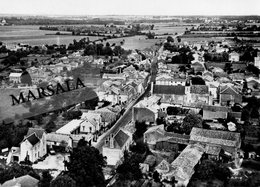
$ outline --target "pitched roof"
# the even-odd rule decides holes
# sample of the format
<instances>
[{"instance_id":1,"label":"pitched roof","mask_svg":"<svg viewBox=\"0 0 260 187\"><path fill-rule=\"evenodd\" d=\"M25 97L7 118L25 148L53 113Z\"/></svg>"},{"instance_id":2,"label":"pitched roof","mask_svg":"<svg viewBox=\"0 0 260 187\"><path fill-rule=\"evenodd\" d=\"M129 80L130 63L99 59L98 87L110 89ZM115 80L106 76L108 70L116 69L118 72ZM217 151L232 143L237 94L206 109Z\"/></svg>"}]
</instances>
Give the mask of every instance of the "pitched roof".
<instances>
[{"instance_id":1,"label":"pitched roof","mask_svg":"<svg viewBox=\"0 0 260 187\"><path fill-rule=\"evenodd\" d=\"M28 133L27 131L27 136L28 136L34 133L38 136L37 137L41 139L43 135L45 132L45 130L44 129L36 128L29 128Z\"/></svg>"},{"instance_id":2,"label":"pitched roof","mask_svg":"<svg viewBox=\"0 0 260 187\"><path fill-rule=\"evenodd\" d=\"M189 180L194 173L194 168L197 164L201 158L205 150L201 147L198 145L188 145L180 154L171 164L172 169L171 172L170 171L168 175L173 176L179 181L184 181Z\"/></svg>"},{"instance_id":3,"label":"pitched roof","mask_svg":"<svg viewBox=\"0 0 260 187\"><path fill-rule=\"evenodd\" d=\"M121 148L122 148L130 137L129 135L124 132L124 131L120 129L116 135L115 134L114 140L117 145Z\"/></svg>"},{"instance_id":4,"label":"pitched roof","mask_svg":"<svg viewBox=\"0 0 260 187\"><path fill-rule=\"evenodd\" d=\"M245 77L244 73L232 73L234 74L230 74L229 76L233 81L237 80L241 80L245 79Z\"/></svg>"},{"instance_id":5,"label":"pitched roof","mask_svg":"<svg viewBox=\"0 0 260 187\"><path fill-rule=\"evenodd\" d=\"M154 85L153 92L155 94L163 94L178 95L185 95L185 86L179 86L181 85L176 86L168 85Z\"/></svg>"},{"instance_id":6,"label":"pitched roof","mask_svg":"<svg viewBox=\"0 0 260 187\"><path fill-rule=\"evenodd\" d=\"M70 139L70 135L66 134L52 133L48 133L46 137L46 141L57 142L61 142L63 141L68 142Z\"/></svg>"},{"instance_id":7,"label":"pitched roof","mask_svg":"<svg viewBox=\"0 0 260 187\"><path fill-rule=\"evenodd\" d=\"M80 124L85 120L77 120L75 119L66 124L56 131L58 133L65 134L69 134L76 129L80 127Z\"/></svg>"},{"instance_id":8,"label":"pitched roof","mask_svg":"<svg viewBox=\"0 0 260 187\"><path fill-rule=\"evenodd\" d=\"M204 71L206 72L203 72L202 76L209 76L213 77L213 73L209 71Z\"/></svg>"},{"instance_id":9,"label":"pitched roof","mask_svg":"<svg viewBox=\"0 0 260 187\"><path fill-rule=\"evenodd\" d=\"M37 187L39 182L40 181L34 178L29 175L25 175L23 176L9 180L4 183L1 187L9 187L15 186L20 183L21 187Z\"/></svg>"},{"instance_id":10,"label":"pitched roof","mask_svg":"<svg viewBox=\"0 0 260 187\"><path fill-rule=\"evenodd\" d=\"M240 147L240 133L231 132L227 131L210 130L199 128L197 128L193 127L191 132L190 135L190 140L192 141L208 143L219 145L227 146L232 147Z\"/></svg>"},{"instance_id":11,"label":"pitched roof","mask_svg":"<svg viewBox=\"0 0 260 187\"><path fill-rule=\"evenodd\" d=\"M102 118L102 121L105 122L110 122L116 120L116 113L115 113L107 108L102 108L98 109L92 112L95 113L100 113ZM92 113L91 110L90 112Z\"/></svg>"},{"instance_id":12,"label":"pitched roof","mask_svg":"<svg viewBox=\"0 0 260 187\"><path fill-rule=\"evenodd\" d=\"M208 94L209 93L209 89L207 85L191 85L190 88L190 93L199 94Z\"/></svg>"},{"instance_id":13,"label":"pitched roof","mask_svg":"<svg viewBox=\"0 0 260 187\"><path fill-rule=\"evenodd\" d=\"M239 91L234 87L229 85L225 85L225 86L220 87L220 94L232 94L230 95L235 94L239 94Z\"/></svg>"},{"instance_id":14,"label":"pitched roof","mask_svg":"<svg viewBox=\"0 0 260 187\"><path fill-rule=\"evenodd\" d=\"M9 77L21 77L22 75L22 73L10 73Z\"/></svg>"},{"instance_id":15,"label":"pitched roof","mask_svg":"<svg viewBox=\"0 0 260 187\"><path fill-rule=\"evenodd\" d=\"M39 142L40 141L38 137L37 137L35 133L32 134L25 138L25 140L28 140L33 146Z\"/></svg>"}]
</instances>

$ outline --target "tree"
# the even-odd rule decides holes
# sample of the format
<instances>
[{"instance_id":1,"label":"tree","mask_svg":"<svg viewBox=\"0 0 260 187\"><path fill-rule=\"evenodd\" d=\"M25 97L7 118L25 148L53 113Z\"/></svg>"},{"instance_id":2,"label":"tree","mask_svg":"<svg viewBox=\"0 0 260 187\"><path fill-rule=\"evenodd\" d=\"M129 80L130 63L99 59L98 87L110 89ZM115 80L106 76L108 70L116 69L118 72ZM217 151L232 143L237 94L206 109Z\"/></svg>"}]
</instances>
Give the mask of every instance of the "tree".
<instances>
[{"instance_id":1,"label":"tree","mask_svg":"<svg viewBox=\"0 0 260 187\"><path fill-rule=\"evenodd\" d=\"M141 138L143 138L143 135L146 130L147 130L147 126L145 122L140 122L136 121L135 124L135 129L136 129L133 135L133 139L136 141Z\"/></svg>"},{"instance_id":2,"label":"tree","mask_svg":"<svg viewBox=\"0 0 260 187\"><path fill-rule=\"evenodd\" d=\"M70 152L70 160L69 162L65 161L65 166L66 166L68 170L68 174L72 179L76 181L76 186L79 187L86 187L101 186L105 186L105 180L102 168L106 165L103 155L99 153L99 150L94 147L88 145L88 141L87 143L83 138L82 140L80 140L76 148L72 149L74 150Z\"/></svg>"},{"instance_id":3,"label":"tree","mask_svg":"<svg viewBox=\"0 0 260 187\"><path fill-rule=\"evenodd\" d=\"M193 127L203 128L202 127L202 117L199 115L193 113L189 113L183 120L183 123L181 127L182 129L185 133L186 134L190 134L191 131Z\"/></svg>"},{"instance_id":4,"label":"tree","mask_svg":"<svg viewBox=\"0 0 260 187\"><path fill-rule=\"evenodd\" d=\"M205 82L201 77L197 76L196 77L192 77L191 82L192 80L192 85L205 85Z\"/></svg>"},{"instance_id":5,"label":"tree","mask_svg":"<svg viewBox=\"0 0 260 187\"><path fill-rule=\"evenodd\" d=\"M225 182L231 177L231 172L227 167L222 164L212 160L203 160L200 164L196 166L194 177L200 180L209 180L218 179Z\"/></svg>"},{"instance_id":6,"label":"tree","mask_svg":"<svg viewBox=\"0 0 260 187\"><path fill-rule=\"evenodd\" d=\"M32 80L30 74L26 71L24 71L21 76L21 82L22 84L26 84L30 86L31 84L32 86Z\"/></svg>"},{"instance_id":7,"label":"tree","mask_svg":"<svg viewBox=\"0 0 260 187\"><path fill-rule=\"evenodd\" d=\"M153 178L155 182L160 182L160 176L158 172L156 170L153 174Z\"/></svg>"},{"instance_id":8,"label":"tree","mask_svg":"<svg viewBox=\"0 0 260 187\"><path fill-rule=\"evenodd\" d=\"M76 187L76 183L72 178L67 175L62 175L64 176L59 176L54 180L51 182L50 187Z\"/></svg>"},{"instance_id":9,"label":"tree","mask_svg":"<svg viewBox=\"0 0 260 187\"><path fill-rule=\"evenodd\" d=\"M42 173L42 176L39 182L39 187L50 187L50 183L52 179L52 177L49 172L48 170L44 170Z\"/></svg>"},{"instance_id":10,"label":"tree","mask_svg":"<svg viewBox=\"0 0 260 187\"><path fill-rule=\"evenodd\" d=\"M34 171L32 167L28 166L20 165L17 163L12 163L12 164L8 166L5 168L0 168L0 184L2 184L6 181L15 178L13 177L17 178L28 174L29 175L37 179L40 179L39 175Z\"/></svg>"},{"instance_id":11,"label":"tree","mask_svg":"<svg viewBox=\"0 0 260 187\"><path fill-rule=\"evenodd\" d=\"M169 36L168 36L166 40L167 40L168 43L173 42L174 42L174 41L173 37Z\"/></svg>"},{"instance_id":12,"label":"tree","mask_svg":"<svg viewBox=\"0 0 260 187\"><path fill-rule=\"evenodd\" d=\"M116 56L120 56L124 53L124 49L120 46L115 46L113 51L115 55Z\"/></svg>"},{"instance_id":13,"label":"tree","mask_svg":"<svg viewBox=\"0 0 260 187\"><path fill-rule=\"evenodd\" d=\"M128 180L132 181L133 180L137 180L142 178L142 173L140 169L139 164L143 162L144 159L142 155L140 154L124 151L124 156L123 163L116 168L116 173L117 171L120 180L124 181Z\"/></svg>"},{"instance_id":14,"label":"tree","mask_svg":"<svg viewBox=\"0 0 260 187\"><path fill-rule=\"evenodd\" d=\"M66 120L79 119L81 117L82 113L81 111L77 111L69 110L71 111L64 112L62 115Z\"/></svg>"},{"instance_id":15,"label":"tree","mask_svg":"<svg viewBox=\"0 0 260 187\"><path fill-rule=\"evenodd\" d=\"M50 121L46 124L45 129L47 133L53 132L51 131L56 128L56 124L52 121Z\"/></svg>"},{"instance_id":16,"label":"tree","mask_svg":"<svg viewBox=\"0 0 260 187\"><path fill-rule=\"evenodd\" d=\"M228 74L232 73L232 63L228 62L226 63L225 64L224 71L228 73Z\"/></svg>"}]
</instances>

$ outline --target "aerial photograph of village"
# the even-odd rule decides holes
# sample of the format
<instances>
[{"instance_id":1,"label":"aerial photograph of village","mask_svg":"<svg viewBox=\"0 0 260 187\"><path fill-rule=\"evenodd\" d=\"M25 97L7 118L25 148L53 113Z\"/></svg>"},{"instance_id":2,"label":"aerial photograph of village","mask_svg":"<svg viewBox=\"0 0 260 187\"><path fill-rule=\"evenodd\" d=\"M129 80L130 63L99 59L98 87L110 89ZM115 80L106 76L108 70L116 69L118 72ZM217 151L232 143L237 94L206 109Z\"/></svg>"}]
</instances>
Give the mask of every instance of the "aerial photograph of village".
<instances>
[{"instance_id":1,"label":"aerial photograph of village","mask_svg":"<svg viewBox=\"0 0 260 187\"><path fill-rule=\"evenodd\" d=\"M260 0L84 0L2 0L0 11L0 187L260 187L260 16Z\"/></svg>"}]
</instances>

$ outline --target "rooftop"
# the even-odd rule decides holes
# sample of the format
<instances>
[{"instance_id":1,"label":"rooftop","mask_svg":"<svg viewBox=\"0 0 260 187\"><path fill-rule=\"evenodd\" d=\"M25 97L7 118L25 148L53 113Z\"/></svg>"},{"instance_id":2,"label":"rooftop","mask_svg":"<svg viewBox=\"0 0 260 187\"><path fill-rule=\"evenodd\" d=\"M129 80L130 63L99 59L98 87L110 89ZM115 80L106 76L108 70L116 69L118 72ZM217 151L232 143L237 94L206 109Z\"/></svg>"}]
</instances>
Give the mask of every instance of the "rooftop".
<instances>
[{"instance_id":1,"label":"rooftop","mask_svg":"<svg viewBox=\"0 0 260 187\"><path fill-rule=\"evenodd\" d=\"M9 180L4 183L3 183L1 187L14 187L18 185L16 184L20 184L20 187L34 187L38 186L39 180L38 180L34 178L29 175L25 175L23 176Z\"/></svg>"},{"instance_id":2,"label":"rooftop","mask_svg":"<svg viewBox=\"0 0 260 187\"><path fill-rule=\"evenodd\" d=\"M26 141L26 139L34 146L35 145L40 141L38 137L37 137L35 133L32 134L25 138Z\"/></svg>"},{"instance_id":3,"label":"rooftop","mask_svg":"<svg viewBox=\"0 0 260 187\"><path fill-rule=\"evenodd\" d=\"M179 181L186 181L190 179L194 173L194 168L197 164L201 158L205 150L201 147L197 145L188 145L180 154L171 164L171 171L166 175L170 175L173 176Z\"/></svg>"},{"instance_id":4,"label":"rooftop","mask_svg":"<svg viewBox=\"0 0 260 187\"><path fill-rule=\"evenodd\" d=\"M216 130L206 130L208 129L197 128L193 127L191 132L190 135L190 140L193 141L208 143L213 144L226 146L233 147L240 147L240 133L226 131Z\"/></svg>"},{"instance_id":5,"label":"rooftop","mask_svg":"<svg viewBox=\"0 0 260 187\"><path fill-rule=\"evenodd\" d=\"M21 77L22 73L10 73L9 77Z\"/></svg>"},{"instance_id":6,"label":"rooftop","mask_svg":"<svg viewBox=\"0 0 260 187\"><path fill-rule=\"evenodd\" d=\"M72 132L81 126L79 125L85 120L73 120L71 121L56 131L56 133L67 134L71 134L71 132Z\"/></svg>"},{"instance_id":7,"label":"rooftop","mask_svg":"<svg viewBox=\"0 0 260 187\"><path fill-rule=\"evenodd\" d=\"M119 130L117 134L116 134L114 138L114 142L121 148L122 148L130 137L130 136L123 131L124 130Z\"/></svg>"},{"instance_id":8,"label":"rooftop","mask_svg":"<svg viewBox=\"0 0 260 187\"><path fill-rule=\"evenodd\" d=\"M177 86L161 85L154 85L153 92L155 94L168 94L173 95L171 94L178 95L185 95L185 86L179 86L181 85Z\"/></svg>"},{"instance_id":9,"label":"rooftop","mask_svg":"<svg viewBox=\"0 0 260 187\"><path fill-rule=\"evenodd\" d=\"M27 131L27 136L28 136L34 133L38 136L37 137L41 139L43 135L45 132L45 130L40 128L29 128L28 133Z\"/></svg>"},{"instance_id":10,"label":"rooftop","mask_svg":"<svg viewBox=\"0 0 260 187\"><path fill-rule=\"evenodd\" d=\"M209 93L209 89L207 85L191 85L190 90L191 93L198 94L208 94Z\"/></svg>"}]
</instances>

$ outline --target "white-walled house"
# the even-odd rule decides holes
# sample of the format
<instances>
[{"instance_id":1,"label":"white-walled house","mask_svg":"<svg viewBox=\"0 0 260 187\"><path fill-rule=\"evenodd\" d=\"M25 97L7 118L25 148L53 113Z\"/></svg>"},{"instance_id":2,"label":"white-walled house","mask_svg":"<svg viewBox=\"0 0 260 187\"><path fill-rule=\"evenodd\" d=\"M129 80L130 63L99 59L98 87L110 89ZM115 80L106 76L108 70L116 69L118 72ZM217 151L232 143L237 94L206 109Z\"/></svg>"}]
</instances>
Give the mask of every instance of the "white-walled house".
<instances>
[{"instance_id":1,"label":"white-walled house","mask_svg":"<svg viewBox=\"0 0 260 187\"><path fill-rule=\"evenodd\" d=\"M21 83L21 79L22 73L10 73L9 77L9 81L15 83Z\"/></svg>"},{"instance_id":2,"label":"white-walled house","mask_svg":"<svg viewBox=\"0 0 260 187\"><path fill-rule=\"evenodd\" d=\"M115 166L118 162L123 156L124 155L124 151L129 149L129 147L132 141L132 137L131 133L122 129L120 129L115 135L110 137L108 141L107 139L104 146L103 145L102 153L107 159L107 164Z\"/></svg>"},{"instance_id":3,"label":"white-walled house","mask_svg":"<svg viewBox=\"0 0 260 187\"><path fill-rule=\"evenodd\" d=\"M30 128L28 131L28 132L24 139L20 144L20 160L18 161L24 161L26 157L32 162L34 162L41 157L47 154L47 153L46 132L42 129Z\"/></svg>"},{"instance_id":4,"label":"white-walled house","mask_svg":"<svg viewBox=\"0 0 260 187\"><path fill-rule=\"evenodd\" d=\"M258 68L260 69L260 57L258 56L259 57L254 57L254 65Z\"/></svg>"},{"instance_id":5,"label":"white-walled house","mask_svg":"<svg viewBox=\"0 0 260 187\"><path fill-rule=\"evenodd\" d=\"M102 117L100 113L95 113L91 112L93 113L87 112L83 112L82 117L81 115L81 119L86 120L93 124L95 126L93 130L95 129L95 133L97 130L97 132L100 131L102 126L104 127L104 123L102 121ZM82 130L83 126L84 125L81 125L81 132L86 132Z\"/></svg>"},{"instance_id":6,"label":"white-walled house","mask_svg":"<svg viewBox=\"0 0 260 187\"><path fill-rule=\"evenodd\" d=\"M87 133L87 134L89 133L94 134L100 130L99 122L98 124L95 120L89 119L84 119L84 122L80 124L80 133Z\"/></svg>"},{"instance_id":7,"label":"white-walled house","mask_svg":"<svg viewBox=\"0 0 260 187\"><path fill-rule=\"evenodd\" d=\"M65 134L79 134L80 130L81 123L84 123L84 120L79 120L75 119L66 124L56 131L56 133Z\"/></svg>"}]
</instances>

